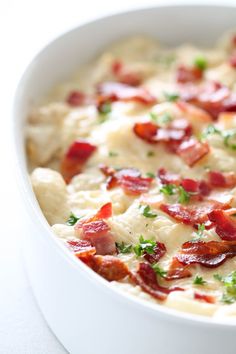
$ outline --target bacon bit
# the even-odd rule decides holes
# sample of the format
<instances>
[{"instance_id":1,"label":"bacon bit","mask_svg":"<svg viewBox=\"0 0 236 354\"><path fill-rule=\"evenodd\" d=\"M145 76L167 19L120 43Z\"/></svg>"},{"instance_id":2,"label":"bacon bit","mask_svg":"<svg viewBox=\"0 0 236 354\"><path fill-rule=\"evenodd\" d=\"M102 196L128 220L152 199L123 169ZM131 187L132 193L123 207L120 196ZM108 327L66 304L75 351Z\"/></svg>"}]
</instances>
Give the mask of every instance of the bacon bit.
<instances>
[{"instance_id":1,"label":"bacon bit","mask_svg":"<svg viewBox=\"0 0 236 354\"><path fill-rule=\"evenodd\" d=\"M234 68L236 68L236 52L232 52L234 53L230 56L229 60L229 64Z\"/></svg>"},{"instance_id":2,"label":"bacon bit","mask_svg":"<svg viewBox=\"0 0 236 354\"><path fill-rule=\"evenodd\" d=\"M82 259L84 262L86 264L91 268L98 274L102 276L104 278L109 281L119 281L123 279L130 274L129 270L125 263L123 262L119 259L113 256L105 255L106 256L94 255L96 256L89 257Z\"/></svg>"},{"instance_id":3,"label":"bacon bit","mask_svg":"<svg viewBox=\"0 0 236 354\"><path fill-rule=\"evenodd\" d=\"M202 179L199 183L199 189L200 195L204 197L208 196L211 192L211 188L207 182L203 180Z\"/></svg>"},{"instance_id":4,"label":"bacon bit","mask_svg":"<svg viewBox=\"0 0 236 354\"><path fill-rule=\"evenodd\" d=\"M224 173L217 171L210 171L208 174L209 183L214 187L231 188L235 186L236 184L236 176L234 172L228 172Z\"/></svg>"},{"instance_id":5,"label":"bacon bit","mask_svg":"<svg viewBox=\"0 0 236 354\"><path fill-rule=\"evenodd\" d=\"M98 219L106 219L111 217L112 215L112 204L113 203L109 202L107 203L101 207L97 213L96 212L95 218Z\"/></svg>"},{"instance_id":6,"label":"bacon bit","mask_svg":"<svg viewBox=\"0 0 236 354\"><path fill-rule=\"evenodd\" d=\"M74 142L73 142L67 151L61 162L61 167L60 165L62 175L67 184L68 183L69 183L72 178L73 177L81 172L83 167L92 154L94 153L97 148L93 145L87 142L78 140Z\"/></svg>"},{"instance_id":7,"label":"bacon bit","mask_svg":"<svg viewBox=\"0 0 236 354\"><path fill-rule=\"evenodd\" d=\"M68 239L67 244L69 247L74 253L78 258L87 257L95 254L96 252L95 246L94 248L89 241L83 240L69 240Z\"/></svg>"},{"instance_id":8,"label":"bacon bit","mask_svg":"<svg viewBox=\"0 0 236 354\"><path fill-rule=\"evenodd\" d=\"M178 186L180 183L180 176L177 174L171 173L166 171L166 169L162 168L161 167L158 171L158 176L162 184L173 184Z\"/></svg>"},{"instance_id":9,"label":"bacon bit","mask_svg":"<svg viewBox=\"0 0 236 354\"><path fill-rule=\"evenodd\" d=\"M212 82L210 81L198 87L193 85L182 85L179 89L180 95L182 100L187 101L203 109L209 113L213 118L213 119L217 119L219 114L222 112L236 112L236 95L229 90L229 88L217 82Z\"/></svg>"},{"instance_id":10,"label":"bacon bit","mask_svg":"<svg viewBox=\"0 0 236 354\"><path fill-rule=\"evenodd\" d=\"M187 192L192 193L199 193L199 182L195 180L187 178L186 178L182 180L181 185Z\"/></svg>"},{"instance_id":11,"label":"bacon bit","mask_svg":"<svg viewBox=\"0 0 236 354\"><path fill-rule=\"evenodd\" d=\"M134 125L133 130L136 135L143 140L147 141L149 143L153 144L161 142L167 143L171 142L172 143L180 143L187 137L191 136L192 129L189 123L185 119L177 120L170 125L166 128L161 128L151 122L137 123ZM171 148L173 150L172 145Z\"/></svg>"},{"instance_id":12,"label":"bacon bit","mask_svg":"<svg viewBox=\"0 0 236 354\"><path fill-rule=\"evenodd\" d=\"M180 65L177 70L176 79L178 83L183 83L194 82L199 80L202 79L203 75L203 71L196 67L188 68L183 65Z\"/></svg>"},{"instance_id":13,"label":"bacon bit","mask_svg":"<svg viewBox=\"0 0 236 354\"><path fill-rule=\"evenodd\" d=\"M129 101L133 101L146 105L150 105L156 103L156 98L149 93L145 88L139 87L135 87L127 85L122 83L112 82L105 82L98 85L97 88L98 93L100 96L99 100L103 102L112 101L110 102L118 101L122 101L126 102Z\"/></svg>"},{"instance_id":14,"label":"bacon bit","mask_svg":"<svg viewBox=\"0 0 236 354\"><path fill-rule=\"evenodd\" d=\"M193 137L186 141L183 141L177 150L177 153L186 163L188 165L191 167L204 157L204 156L208 154L210 150L208 144L206 143L202 143L198 141L194 138Z\"/></svg>"},{"instance_id":15,"label":"bacon bit","mask_svg":"<svg viewBox=\"0 0 236 354\"><path fill-rule=\"evenodd\" d=\"M207 303L214 304L215 302L215 298L213 296L204 294L196 293L195 291L194 295L194 299L206 302Z\"/></svg>"},{"instance_id":16,"label":"bacon bit","mask_svg":"<svg viewBox=\"0 0 236 354\"><path fill-rule=\"evenodd\" d=\"M205 124L208 123L210 124L212 121L212 116L204 110L191 104L184 101L179 100L174 104L176 105L178 109L184 113L184 117L192 124L195 129L199 130L199 123Z\"/></svg>"},{"instance_id":17,"label":"bacon bit","mask_svg":"<svg viewBox=\"0 0 236 354\"><path fill-rule=\"evenodd\" d=\"M140 85L142 81L140 75L140 74L134 72L130 72L125 68L123 63L119 60L115 60L112 64L111 68L112 72L117 78L118 81L124 84L126 84L132 86L136 86Z\"/></svg>"},{"instance_id":18,"label":"bacon bit","mask_svg":"<svg viewBox=\"0 0 236 354\"><path fill-rule=\"evenodd\" d=\"M160 242L156 242L156 246L153 249L154 253L152 254L150 254L146 252L144 252L144 257L150 264L156 263L164 256L166 252L166 248L164 244Z\"/></svg>"},{"instance_id":19,"label":"bacon bit","mask_svg":"<svg viewBox=\"0 0 236 354\"><path fill-rule=\"evenodd\" d=\"M210 212L216 208L224 208L228 207L219 202L212 200L207 200L209 201L205 201L190 205L191 206L184 206L180 204L162 204L160 205L160 209L179 222L183 222L185 224L195 226L198 224L207 223L208 221L208 215Z\"/></svg>"},{"instance_id":20,"label":"bacon bit","mask_svg":"<svg viewBox=\"0 0 236 354\"><path fill-rule=\"evenodd\" d=\"M165 280L169 281L174 280L181 279L192 276L192 274L188 268L186 267L188 266L184 266L175 258L173 258L167 274L165 277Z\"/></svg>"},{"instance_id":21,"label":"bacon bit","mask_svg":"<svg viewBox=\"0 0 236 354\"><path fill-rule=\"evenodd\" d=\"M209 219L216 225L215 232L219 235L221 239L228 241L236 241L236 221L229 217L223 210L217 209L216 210L212 210L208 215Z\"/></svg>"},{"instance_id":22,"label":"bacon bit","mask_svg":"<svg viewBox=\"0 0 236 354\"><path fill-rule=\"evenodd\" d=\"M110 168L103 165L104 166L100 166L101 171L107 176L109 177L107 181L107 189L111 189L117 186L119 186L123 189L126 194L133 195L137 195L148 192L148 191L153 180L153 178L146 177L141 177L140 171L136 169L132 168L125 168L118 171L113 170L115 169L110 169Z\"/></svg>"},{"instance_id":23,"label":"bacon bit","mask_svg":"<svg viewBox=\"0 0 236 354\"><path fill-rule=\"evenodd\" d=\"M229 242L221 241L211 241L207 242L201 241L193 241L195 242L188 241L183 244L181 249L174 258L174 261L176 258L178 262L186 266L194 264L199 264L205 267L210 268L214 268L219 266L225 262L229 258L233 258L236 254L236 241Z\"/></svg>"},{"instance_id":24,"label":"bacon bit","mask_svg":"<svg viewBox=\"0 0 236 354\"><path fill-rule=\"evenodd\" d=\"M143 263L139 263L139 267L137 272L132 274L132 280L138 285L142 288L142 290L155 298L161 301L167 300L166 299L168 294L173 291L184 291L184 289L177 287L170 288L164 287L159 285L156 275L154 271L150 265L142 262Z\"/></svg>"},{"instance_id":25,"label":"bacon bit","mask_svg":"<svg viewBox=\"0 0 236 354\"><path fill-rule=\"evenodd\" d=\"M85 104L86 100L86 96L83 92L77 91L71 91L66 99L66 102L70 105L76 107L76 106L80 106L84 104Z\"/></svg>"},{"instance_id":26,"label":"bacon bit","mask_svg":"<svg viewBox=\"0 0 236 354\"><path fill-rule=\"evenodd\" d=\"M102 255L112 254L116 253L116 247L114 238L110 231L110 228L107 223L103 220L96 220L98 221L93 221L85 223L81 225L77 224L75 227L76 232L80 227L81 238L84 240L91 242L92 245L96 248L96 252L97 254Z\"/></svg>"}]
</instances>

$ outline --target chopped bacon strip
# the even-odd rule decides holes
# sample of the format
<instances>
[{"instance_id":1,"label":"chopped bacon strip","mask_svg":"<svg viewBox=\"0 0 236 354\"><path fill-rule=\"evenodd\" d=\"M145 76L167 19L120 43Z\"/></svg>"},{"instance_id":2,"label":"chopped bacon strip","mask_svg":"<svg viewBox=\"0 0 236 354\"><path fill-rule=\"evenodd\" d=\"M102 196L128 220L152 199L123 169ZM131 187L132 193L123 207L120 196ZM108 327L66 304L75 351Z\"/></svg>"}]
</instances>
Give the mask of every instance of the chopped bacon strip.
<instances>
[{"instance_id":1,"label":"chopped bacon strip","mask_svg":"<svg viewBox=\"0 0 236 354\"><path fill-rule=\"evenodd\" d=\"M236 174L233 172L227 172L223 173L218 171L210 171L208 174L209 183L214 187L231 188L236 186Z\"/></svg>"},{"instance_id":2,"label":"chopped bacon strip","mask_svg":"<svg viewBox=\"0 0 236 354\"><path fill-rule=\"evenodd\" d=\"M69 183L72 178L73 177L81 172L83 167L92 154L95 152L96 148L97 147L85 141L82 141L78 140L74 142L73 142L67 151L61 162L61 171L62 175L66 182L67 183Z\"/></svg>"},{"instance_id":3,"label":"chopped bacon strip","mask_svg":"<svg viewBox=\"0 0 236 354\"><path fill-rule=\"evenodd\" d=\"M104 256L96 255L94 256L81 259L91 268L97 273L107 280L110 281L119 281L123 279L130 274L129 270L125 263L123 262L119 259L113 256L106 255Z\"/></svg>"},{"instance_id":4,"label":"chopped bacon strip","mask_svg":"<svg viewBox=\"0 0 236 354\"><path fill-rule=\"evenodd\" d=\"M85 257L87 257L95 254L96 252L95 246L94 248L89 241L83 240L77 239L79 240L69 240L68 239L67 244L69 247L74 253L78 258Z\"/></svg>"},{"instance_id":5,"label":"chopped bacon strip","mask_svg":"<svg viewBox=\"0 0 236 354\"><path fill-rule=\"evenodd\" d=\"M194 299L206 302L207 303L214 304L215 302L215 298L213 296L205 294L201 294L196 292L194 294Z\"/></svg>"},{"instance_id":6,"label":"chopped bacon strip","mask_svg":"<svg viewBox=\"0 0 236 354\"><path fill-rule=\"evenodd\" d=\"M124 84L126 84L132 86L137 86L141 84L142 80L140 74L133 72L128 71L125 67L123 63L119 60L115 60L112 64L111 69L113 74L116 76L118 81Z\"/></svg>"},{"instance_id":7,"label":"chopped bacon strip","mask_svg":"<svg viewBox=\"0 0 236 354\"><path fill-rule=\"evenodd\" d=\"M194 264L199 264L205 267L210 268L214 268L219 266L225 262L229 258L233 258L236 254L236 241L229 242L221 241L211 241L207 242L201 241L188 241L183 244L181 249L175 256L173 260L177 259L178 262L186 266Z\"/></svg>"},{"instance_id":8,"label":"chopped bacon strip","mask_svg":"<svg viewBox=\"0 0 236 354\"><path fill-rule=\"evenodd\" d=\"M177 70L176 79L178 83L183 83L194 82L200 80L203 76L203 71L196 67L188 68L182 65L180 66L179 66Z\"/></svg>"},{"instance_id":9,"label":"chopped bacon strip","mask_svg":"<svg viewBox=\"0 0 236 354\"><path fill-rule=\"evenodd\" d=\"M184 119L180 119L175 121L165 128L161 128L154 124L150 122L138 123L135 124L133 130L136 135L143 140L147 141L149 143L153 144L161 142L167 143L171 142L172 143L181 143L185 138L190 136L192 131L191 125ZM172 145L169 149L173 149Z\"/></svg>"},{"instance_id":10,"label":"chopped bacon strip","mask_svg":"<svg viewBox=\"0 0 236 354\"><path fill-rule=\"evenodd\" d=\"M179 222L183 222L185 224L195 226L198 224L207 223L208 221L208 214L216 208L227 208L228 206L216 201L212 200L208 200L187 206L184 206L180 204L161 204L160 209Z\"/></svg>"},{"instance_id":11,"label":"chopped bacon strip","mask_svg":"<svg viewBox=\"0 0 236 354\"><path fill-rule=\"evenodd\" d=\"M184 278L192 276L192 274L188 268L186 267L188 266L183 265L174 257L172 260L172 261L166 276L165 275L165 280L175 280Z\"/></svg>"},{"instance_id":12,"label":"chopped bacon strip","mask_svg":"<svg viewBox=\"0 0 236 354\"><path fill-rule=\"evenodd\" d=\"M149 93L145 88L139 87L135 87L120 83L114 82L106 82L99 84L97 88L98 93L100 96L99 100L103 102L110 101L114 102L115 101L135 101L142 104L147 105L148 105L156 103L156 98Z\"/></svg>"},{"instance_id":13,"label":"chopped bacon strip","mask_svg":"<svg viewBox=\"0 0 236 354\"><path fill-rule=\"evenodd\" d=\"M106 219L111 217L112 215L112 204L113 203L109 202L107 203L101 207L97 213L96 212L95 218L98 219Z\"/></svg>"},{"instance_id":14,"label":"chopped bacon strip","mask_svg":"<svg viewBox=\"0 0 236 354\"><path fill-rule=\"evenodd\" d=\"M199 183L199 191L200 195L204 197L209 195L211 192L211 188L207 182L203 180L202 179Z\"/></svg>"},{"instance_id":15,"label":"chopped bacon strip","mask_svg":"<svg viewBox=\"0 0 236 354\"><path fill-rule=\"evenodd\" d=\"M85 94L83 92L77 91L72 91L68 96L66 99L66 102L70 105L76 107L76 106L80 106L86 103L87 98Z\"/></svg>"},{"instance_id":16,"label":"chopped bacon strip","mask_svg":"<svg viewBox=\"0 0 236 354\"><path fill-rule=\"evenodd\" d=\"M110 189L114 187L119 186L123 189L126 194L133 195L137 195L148 192L148 191L153 180L152 178L148 177L141 177L140 171L136 169L132 168L127 168L121 169L118 171L116 171L105 166L100 166L101 171L107 176L108 176L107 185L107 189Z\"/></svg>"},{"instance_id":17,"label":"chopped bacon strip","mask_svg":"<svg viewBox=\"0 0 236 354\"><path fill-rule=\"evenodd\" d=\"M170 184L179 185L180 183L180 176L177 174L171 173L166 171L166 169L162 168L161 167L158 171L158 176L162 184Z\"/></svg>"},{"instance_id":18,"label":"chopped bacon strip","mask_svg":"<svg viewBox=\"0 0 236 354\"><path fill-rule=\"evenodd\" d=\"M209 145L206 143L202 143L198 141L194 138L190 138L189 140L185 141L183 141L177 150L177 154L191 167L209 153Z\"/></svg>"},{"instance_id":19,"label":"chopped bacon strip","mask_svg":"<svg viewBox=\"0 0 236 354\"><path fill-rule=\"evenodd\" d=\"M181 181L181 185L187 192L192 193L199 193L199 182L195 180L187 178L185 178Z\"/></svg>"},{"instance_id":20,"label":"chopped bacon strip","mask_svg":"<svg viewBox=\"0 0 236 354\"><path fill-rule=\"evenodd\" d=\"M144 252L144 257L150 264L156 263L164 256L166 252L166 248L164 244L160 242L156 242L156 245L153 250L155 252L152 254L150 254L146 252Z\"/></svg>"},{"instance_id":21,"label":"chopped bacon strip","mask_svg":"<svg viewBox=\"0 0 236 354\"><path fill-rule=\"evenodd\" d=\"M221 112L236 112L236 95L229 90L229 88L217 82L212 82L210 81L198 87L193 85L182 85L179 89L180 95L182 100L189 102L203 109L209 113L216 120Z\"/></svg>"},{"instance_id":22,"label":"chopped bacon strip","mask_svg":"<svg viewBox=\"0 0 236 354\"><path fill-rule=\"evenodd\" d=\"M236 241L236 221L229 217L223 210L217 209L216 210L212 210L208 215L209 219L216 225L215 229L216 233L220 236L221 239L228 241Z\"/></svg>"},{"instance_id":23,"label":"chopped bacon strip","mask_svg":"<svg viewBox=\"0 0 236 354\"><path fill-rule=\"evenodd\" d=\"M139 263L139 268L137 272L132 274L132 280L138 285L142 288L142 290L155 298L161 301L162 301L166 300L168 294L173 291L181 291L185 290L179 287L168 288L166 287L160 286L157 280L157 277L154 271L150 265L142 262L143 263Z\"/></svg>"}]
</instances>

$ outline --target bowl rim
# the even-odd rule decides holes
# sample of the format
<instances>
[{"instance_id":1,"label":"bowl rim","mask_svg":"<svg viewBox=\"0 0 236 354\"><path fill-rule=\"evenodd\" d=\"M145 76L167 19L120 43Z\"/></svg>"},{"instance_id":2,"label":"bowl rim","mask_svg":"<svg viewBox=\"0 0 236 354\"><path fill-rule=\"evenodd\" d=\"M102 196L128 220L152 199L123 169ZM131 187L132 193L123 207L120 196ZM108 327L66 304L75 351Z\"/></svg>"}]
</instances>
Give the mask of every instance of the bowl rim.
<instances>
[{"instance_id":1,"label":"bowl rim","mask_svg":"<svg viewBox=\"0 0 236 354\"><path fill-rule=\"evenodd\" d=\"M179 4L166 4L161 2L159 5L147 7L147 6L112 13L87 21L81 23L61 33L52 39L38 51L27 65L17 83L14 94L12 114L12 131L14 148L14 152L16 164L15 169L18 179L19 188L22 196L27 206L27 211L31 214L33 220L37 219L38 225L42 229L41 236L54 247L54 252L58 252L61 257L67 262L69 266L74 268L81 274L78 276L84 276L95 286L106 292L108 296L113 296L115 301L120 301L125 305L146 313L158 319L164 318L171 322L178 322L182 321L183 324L193 326L204 326L226 330L230 328L235 328L236 320L227 322L223 317L218 318L190 313L174 309L136 297L112 285L88 267L82 262L78 262L78 260L63 244L53 232L45 217L44 216L31 186L26 163L27 159L24 144L24 133L20 129L18 108L18 102L22 95L21 88L26 78L34 65L47 50L56 43L75 32L79 31L83 27L89 27L92 23L97 25L105 20L123 16L124 15L159 9L160 8L168 8L177 9L182 8L194 10L196 8L209 8L236 9L236 6L231 3L223 5L219 4L200 3L196 4L183 3ZM22 158L25 166L23 168L21 160Z\"/></svg>"}]
</instances>

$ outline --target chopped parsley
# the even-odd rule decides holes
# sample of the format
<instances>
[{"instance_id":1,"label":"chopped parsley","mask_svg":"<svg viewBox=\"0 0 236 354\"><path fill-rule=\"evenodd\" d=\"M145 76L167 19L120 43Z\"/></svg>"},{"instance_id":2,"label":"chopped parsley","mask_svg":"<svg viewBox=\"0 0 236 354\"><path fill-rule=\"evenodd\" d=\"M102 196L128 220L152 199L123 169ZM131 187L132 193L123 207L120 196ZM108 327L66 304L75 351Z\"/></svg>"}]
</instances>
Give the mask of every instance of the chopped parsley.
<instances>
[{"instance_id":1,"label":"chopped parsley","mask_svg":"<svg viewBox=\"0 0 236 354\"><path fill-rule=\"evenodd\" d=\"M221 135L221 131L213 125L211 123L203 132L201 136L201 140L205 140L209 135L218 134L216 135Z\"/></svg>"},{"instance_id":2,"label":"chopped parsley","mask_svg":"<svg viewBox=\"0 0 236 354\"><path fill-rule=\"evenodd\" d=\"M154 249L156 246L156 242L152 240L145 240L142 235L141 235L139 239L139 244L135 245L133 248L134 251L137 257L138 255L138 257L142 256L145 252L149 254L153 254L155 253Z\"/></svg>"},{"instance_id":3,"label":"chopped parsley","mask_svg":"<svg viewBox=\"0 0 236 354\"><path fill-rule=\"evenodd\" d=\"M179 197L178 202L182 204L188 203L190 198L190 194L181 186L178 187Z\"/></svg>"},{"instance_id":4,"label":"chopped parsley","mask_svg":"<svg viewBox=\"0 0 236 354\"><path fill-rule=\"evenodd\" d=\"M116 246L118 250L120 252L118 253L127 254L132 252L132 244L125 244L124 242L118 243L117 241Z\"/></svg>"},{"instance_id":5,"label":"chopped parsley","mask_svg":"<svg viewBox=\"0 0 236 354\"><path fill-rule=\"evenodd\" d=\"M167 101L173 102L177 101L180 97L178 93L170 93L164 92L164 95Z\"/></svg>"},{"instance_id":6,"label":"chopped parsley","mask_svg":"<svg viewBox=\"0 0 236 354\"><path fill-rule=\"evenodd\" d=\"M99 106L99 113L106 115L107 114L111 112L111 103L108 101L103 103Z\"/></svg>"},{"instance_id":7,"label":"chopped parsley","mask_svg":"<svg viewBox=\"0 0 236 354\"><path fill-rule=\"evenodd\" d=\"M147 172L146 175L146 176L150 178L154 178L157 176L155 174L151 172Z\"/></svg>"},{"instance_id":8,"label":"chopped parsley","mask_svg":"<svg viewBox=\"0 0 236 354\"><path fill-rule=\"evenodd\" d=\"M161 192L166 195L168 196L176 194L175 193L176 189L176 185L170 184L165 184L167 185L163 185L160 189L160 193Z\"/></svg>"},{"instance_id":9,"label":"chopped parsley","mask_svg":"<svg viewBox=\"0 0 236 354\"><path fill-rule=\"evenodd\" d=\"M108 156L110 157L114 157L118 156L118 153L113 151L109 151Z\"/></svg>"},{"instance_id":10,"label":"chopped parsley","mask_svg":"<svg viewBox=\"0 0 236 354\"><path fill-rule=\"evenodd\" d=\"M198 228L196 232L195 231L196 236L193 240L193 241L197 241L201 239L203 237L205 228L205 224L198 224Z\"/></svg>"},{"instance_id":11,"label":"chopped parsley","mask_svg":"<svg viewBox=\"0 0 236 354\"><path fill-rule=\"evenodd\" d=\"M233 149L231 150L236 150L236 129L224 130L222 131L217 128L213 125L209 125L202 134L201 136L201 140L204 140L210 135L216 134L220 136L223 140L224 145L228 148Z\"/></svg>"},{"instance_id":12,"label":"chopped parsley","mask_svg":"<svg viewBox=\"0 0 236 354\"><path fill-rule=\"evenodd\" d=\"M196 275L196 276L193 281L193 284L196 285L205 285L207 282L200 276Z\"/></svg>"},{"instance_id":13,"label":"chopped parsley","mask_svg":"<svg viewBox=\"0 0 236 354\"><path fill-rule=\"evenodd\" d=\"M153 112L150 112L150 117L152 121L160 125L166 124L172 121L173 120L172 116L168 113L164 113L160 115L157 114Z\"/></svg>"},{"instance_id":14,"label":"chopped parsley","mask_svg":"<svg viewBox=\"0 0 236 354\"><path fill-rule=\"evenodd\" d=\"M71 213L67 221L66 220L66 225L71 226L75 225L77 221L81 219L81 217L76 217L71 211Z\"/></svg>"},{"instance_id":15,"label":"chopped parsley","mask_svg":"<svg viewBox=\"0 0 236 354\"><path fill-rule=\"evenodd\" d=\"M157 264L159 263L156 263L152 265L152 267L156 274L159 275L159 276L164 278L167 274L167 271L166 271Z\"/></svg>"},{"instance_id":16,"label":"chopped parsley","mask_svg":"<svg viewBox=\"0 0 236 354\"><path fill-rule=\"evenodd\" d=\"M157 214L152 211L149 205L143 206L144 205L140 205L139 208L141 211L142 215L148 218L153 218L157 217Z\"/></svg>"},{"instance_id":17,"label":"chopped parsley","mask_svg":"<svg viewBox=\"0 0 236 354\"><path fill-rule=\"evenodd\" d=\"M151 157L155 155L156 154L152 151L148 151L147 153L147 157Z\"/></svg>"},{"instance_id":18,"label":"chopped parsley","mask_svg":"<svg viewBox=\"0 0 236 354\"><path fill-rule=\"evenodd\" d=\"M165 184L167 185L163 185L160 189L160 193L161 192L167 196L169 196L173 195L178 194L178 202L182 204L188 203L190 199L190 193L187 192L182 186L178 186L171 184Z\"/></svg>"},{"instance_id":19,"label":"chopped parsley","mask_svg":"<svg viewBox=\"0 0 236 354\"><path fill-rule=\"evenodd\" d=\"M198 56L194 59L194 65L199 69L203 71L207 68L207 62L206 58L200 55Z\"/></svg>"},{"instance_id":20,"label":"chopped parsley","mask_svg":"<svg viewBox=\"0 0 236 354\"><path fill-rule=\"evenodd\" d=\"M221 301L227 304L231 304L235 302L236 300L236 271L233 271L228 275L224 277L220 276L219 274L215 274L214 277L217 280L221 282L224 287L224 292L222 296Z\"/></svg>"}]
</instances>

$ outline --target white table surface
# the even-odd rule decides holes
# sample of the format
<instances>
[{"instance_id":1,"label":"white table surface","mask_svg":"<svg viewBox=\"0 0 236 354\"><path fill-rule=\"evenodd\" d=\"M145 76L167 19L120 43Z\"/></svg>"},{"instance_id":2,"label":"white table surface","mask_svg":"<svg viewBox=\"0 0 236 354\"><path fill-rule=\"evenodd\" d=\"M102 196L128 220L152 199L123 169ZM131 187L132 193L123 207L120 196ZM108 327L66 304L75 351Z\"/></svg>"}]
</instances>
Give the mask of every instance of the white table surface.
<instances>
[{"instance_id":1,"label":"white table surface","mask_svg":"<svg viewBox=\"0 0 236 354\"><path fill-rule=\"evenodd\" d=\"M160 1L136 0L121 0L117 1L97 0L42 0L38 1L34 0L6 1L0 0L0 64L1 91L0 100L1 104L0 155L1 166L0 173L0 283L0 354L61 354L66 352L47 326L34 299L23 265L23 261L20 251L20 242L24 224L27 222L21 213L21 203L14 174L14 161L11 144L11 116L12 98L16 84L24 69L37 51L49 41L62 32L75 26L80 23L108 13L119 11L125 9L158 4ZM212 3L225 3L225 1L213 1L207 0ZM166 0L165 2L172 3L179 2ZM185 2L192 3L191 0Z\"/></svg>"}]
</instances>

